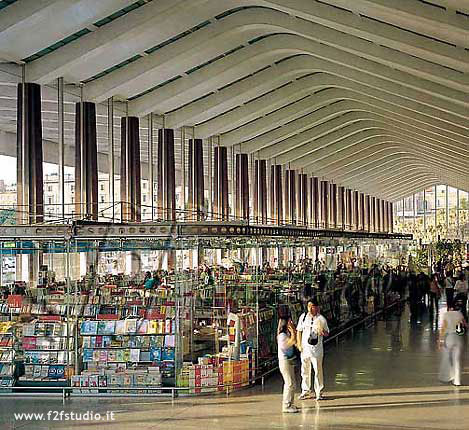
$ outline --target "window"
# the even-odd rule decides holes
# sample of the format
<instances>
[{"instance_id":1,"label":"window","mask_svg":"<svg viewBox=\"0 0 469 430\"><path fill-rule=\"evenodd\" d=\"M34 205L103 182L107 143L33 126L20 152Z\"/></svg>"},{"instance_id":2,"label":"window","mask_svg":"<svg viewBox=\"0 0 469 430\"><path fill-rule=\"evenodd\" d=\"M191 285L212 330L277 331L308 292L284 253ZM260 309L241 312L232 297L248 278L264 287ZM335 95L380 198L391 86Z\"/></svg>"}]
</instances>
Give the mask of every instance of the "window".
<instances>
[{"instance_id":1,"label":"window","mask_svg":"<svg viewBox=\"0 0 469 430\"><path fill-rule=\"evenodd\" d=\"M48 192L52 192L52 187L53 186L49 185L48 184L47 189Z\"/></svg>"},{"instance_id":2,"label":"window","mask_svg":"<svg viewBox=\"0 0 469 430\"><path fill-rule=\"evenodd\" d=\"M143 202L145 203L147 199L147 196L145 195L143 195Z\"/></svg>"},{"instance_id":3,"label":"window","mask_svg":"<svg viewBox=\"0 0 469 430\"><path fill-rule=\"evenodd\" d=\"M48 204L51 205L52 205L52 197L48 197Z\"/></svg>"},{"instance_id":4,"label":"window","mask_svg":"<svg viewBox=\"0 0 469 430\"><path fill-rule=\"evenodd\" d=\"M104 195L101 195L100 198L100 202L103 203L105 202L105 198Z\"/></svg>"},{"instance_id":5,"label":"window","mask_svg":"<svg viewBox=\"0 0 469 430\"><path fill-rule=\"evenodd\" d=\"M100 186L100 190L103 191L105 190L104 185L104 183L101 183Z\"/></svg>"},{"instance_id":6,"label":"window","mask_svg":"<svg viewBox=\"0 0 469 430\"><path fill-rule=\"evenodd\" d=\"M147 188L147 183L145 182L143 182L143 189L146 190Z\"/></svg>"},{"instance_id":7,"label":"window","mask_svg":"<svg viewBox=\"0 0 469 430\"><path fill-rule=\"evenodd\" d=\"M75 185L71 185L70 189L72 193L73 192L75 191Z\"/></svg>"}]
</instances>

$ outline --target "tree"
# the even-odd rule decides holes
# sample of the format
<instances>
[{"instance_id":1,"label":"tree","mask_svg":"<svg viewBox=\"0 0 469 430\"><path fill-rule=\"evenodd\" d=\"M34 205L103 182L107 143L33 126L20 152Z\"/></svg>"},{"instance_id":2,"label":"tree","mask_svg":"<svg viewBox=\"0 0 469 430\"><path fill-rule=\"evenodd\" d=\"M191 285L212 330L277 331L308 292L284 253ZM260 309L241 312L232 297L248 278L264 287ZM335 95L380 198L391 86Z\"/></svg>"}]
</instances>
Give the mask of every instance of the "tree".
<instances>
[{"instance_id":1,"label":"tree","mask_svg":"<svg viewBox=\"0 0 469 430\"><path fill-rule=\"evenodd\" d=\"M0 225L12 225L16 223L16 211L13 209L1 209L0 212Z\"/></svg>"}]
</instances>

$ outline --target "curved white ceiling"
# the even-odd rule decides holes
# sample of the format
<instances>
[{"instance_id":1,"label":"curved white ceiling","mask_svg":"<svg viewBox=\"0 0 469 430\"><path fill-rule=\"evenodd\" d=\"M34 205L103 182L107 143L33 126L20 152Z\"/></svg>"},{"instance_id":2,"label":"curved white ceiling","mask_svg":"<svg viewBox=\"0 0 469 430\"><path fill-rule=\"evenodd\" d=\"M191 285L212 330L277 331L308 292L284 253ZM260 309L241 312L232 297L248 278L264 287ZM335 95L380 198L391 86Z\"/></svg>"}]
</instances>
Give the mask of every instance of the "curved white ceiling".
<instances>
[{"instance_id":1,"label":"curved white ceiling","mask_svg":"<svg viewBox=\"0 0 469 430\"><path fill-rule=\"evenodd\" d=\"M25 79L43 84L43 115L44 137L51 143L57 136L56 78L63 77L66 83L65 128L66 144L73 144L74 104L82 93L84 98L98 103L98 148L105 152L107 143L106 99L113 96L116 108L115 140L119 140L119 117L128 112L134 116L158 115L161 124L173 128L190 127L198 138L215 138L219 144L294 168L379 197L395 200L428 186L441 183L468 190L469 130L469 0L459 0L256 0L20 0L0 10L0 95L0 131L13 132L16 126L16 85L22 74L20 64L25 63ZM146 121L142 121L142 136L147 136Z\"/></svg>"}]
</instances>

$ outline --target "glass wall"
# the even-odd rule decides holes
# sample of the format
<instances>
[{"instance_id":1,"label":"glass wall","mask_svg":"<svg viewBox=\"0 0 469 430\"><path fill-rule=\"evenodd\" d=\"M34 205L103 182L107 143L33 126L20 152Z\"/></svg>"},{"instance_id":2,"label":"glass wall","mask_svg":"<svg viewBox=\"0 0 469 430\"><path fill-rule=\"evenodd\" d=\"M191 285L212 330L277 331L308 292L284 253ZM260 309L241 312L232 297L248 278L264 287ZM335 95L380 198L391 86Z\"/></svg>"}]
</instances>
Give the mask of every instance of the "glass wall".
<instances>
[{"instance_id":1,"label":"glass wall","mask_svg":"<svg viewBox=\"0 0 469 430\"><path fill-rule=\"evenodd\" d=\"M469 237L469 199L468 192L444 185L438 185L418 192L399 201L394 203L395 229L396 232L412 233L416 239L420 239L425 243L440 239L459 239L464 240Z\"/></svg>"}]
</instances>

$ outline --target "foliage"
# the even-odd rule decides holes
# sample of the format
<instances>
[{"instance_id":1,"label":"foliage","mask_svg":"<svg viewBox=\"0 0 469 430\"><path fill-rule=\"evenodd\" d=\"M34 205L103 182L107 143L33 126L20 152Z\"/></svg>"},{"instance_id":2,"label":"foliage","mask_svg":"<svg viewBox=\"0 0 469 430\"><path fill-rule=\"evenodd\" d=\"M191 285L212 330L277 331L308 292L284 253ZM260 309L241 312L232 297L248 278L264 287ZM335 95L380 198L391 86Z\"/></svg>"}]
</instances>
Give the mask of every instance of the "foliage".
<instances>
[{"instance_id":1,"label":"foliage","mask_svg":"<svg viewBox=\"0 0 469 430\"><path fill-rule=\"evenodd\" d=\"M422 272L427 273L428 271L429 263L428 265L428 260L429 256L427 248L420 248L418 249L417 249L415 257L413 258L413 262L414 268L417 273Z\"/></svg>"},{"instance_id":2,"label":"foliage","mask_svg":"<svg viewBox=\"0 0 469 430\"><path fill-rule=\"evenodd\" d=\"M441 240L436 242L434 246L435 256L436 261L444 261L450 259L457 265L462 263L463 257L463 244L458 240L450 241L452 240Z\"/></svg>"},{"instance_id":3,"label":"foliage","mask_svg":"<svg viewBox=\"0 0 469 430\"><path fill-rule=\"evenodd\" d=\"M16 223L16 211L13 209L1 209L0 212L0 225L12 225Z\"/></svg>"}]
</instances>

